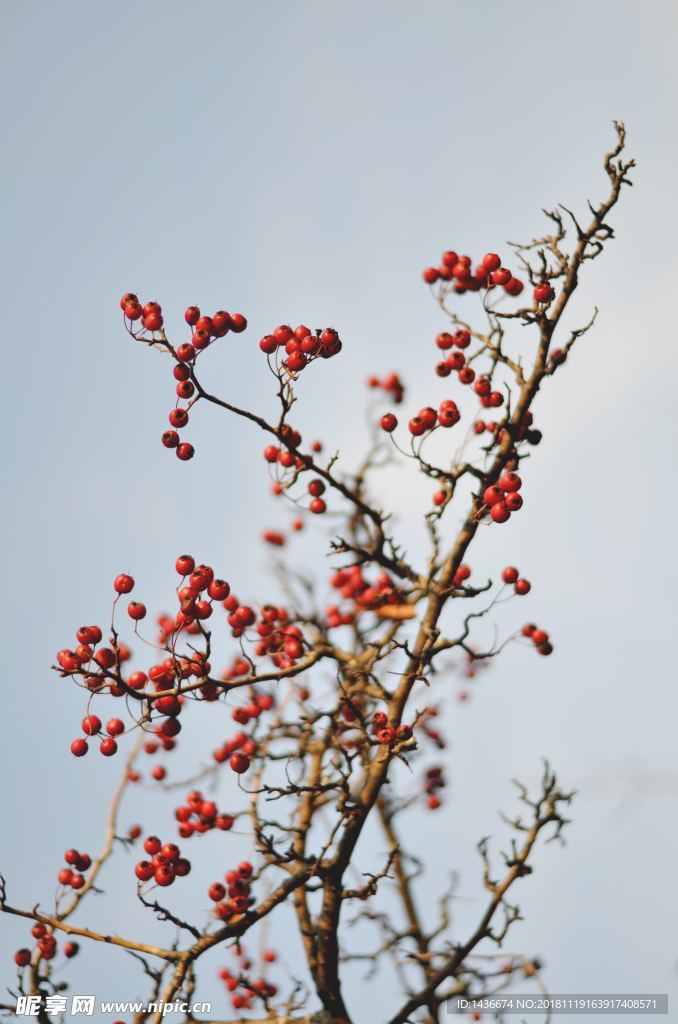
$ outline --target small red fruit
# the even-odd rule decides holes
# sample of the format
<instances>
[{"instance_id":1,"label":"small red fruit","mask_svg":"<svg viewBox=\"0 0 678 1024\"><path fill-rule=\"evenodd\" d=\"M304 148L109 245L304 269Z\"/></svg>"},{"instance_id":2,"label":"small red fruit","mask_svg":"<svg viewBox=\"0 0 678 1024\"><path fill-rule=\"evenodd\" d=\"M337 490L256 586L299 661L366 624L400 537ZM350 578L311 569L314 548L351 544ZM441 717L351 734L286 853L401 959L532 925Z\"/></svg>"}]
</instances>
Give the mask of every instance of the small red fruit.
<instances>
[{"instance_id":1,"label":"small red fruit","mask_svg":"<svg viewBox=\"0 0 678 1024\"><path fill-rule=\"evenodd\" d=\"M510 517L511 513L504 502L500 501L492 505L490 512L492 520L497 523L502 523L507 521Z\"/></svg>"},{"instance_id":2,"label":"small red fruit","mask_svg":"<svg viewBox=\"0 0 678 1024\"><path fill-rule=\"evenodd\" d=\"M126 574L119 574L114 581L114 588L118 594L127 594L133 589L135 580L132 577Z\"/></svg>"},{"instance_id":3,"label":"small red fruit","mask_svg":"<svg viewBox=\"0 0 678 1024\"><path fill-rule=\"evenodd\" d=\"M194 447L189 443L186 442L179 444L176 450L177 457L182 461L188 461L193 458L195 452Z\"/></svg>"},{"instance_id":4,"label":"small red fruit","mask_svg":"<svg viewBox=\"0 0 678 1024\"><path fill-rule=\"evenodd\" d=\"M483 496L483 500L486 505L491 506L503 501L504 497L504 493L502 489L496 485L492 485L485 490Z\"/></svg>"},{"instance_id":5,"label":"small red fruit","mask_svg":"<svg viewBox=\"0 0 678 1024\"><path fill-rule=\"evenodd\" d=\"M231 757L229 763L232 770L237 774L243 774L250 768L250 761L246 754L239 752L235 752Z\"/></svg>"}]
</instances>

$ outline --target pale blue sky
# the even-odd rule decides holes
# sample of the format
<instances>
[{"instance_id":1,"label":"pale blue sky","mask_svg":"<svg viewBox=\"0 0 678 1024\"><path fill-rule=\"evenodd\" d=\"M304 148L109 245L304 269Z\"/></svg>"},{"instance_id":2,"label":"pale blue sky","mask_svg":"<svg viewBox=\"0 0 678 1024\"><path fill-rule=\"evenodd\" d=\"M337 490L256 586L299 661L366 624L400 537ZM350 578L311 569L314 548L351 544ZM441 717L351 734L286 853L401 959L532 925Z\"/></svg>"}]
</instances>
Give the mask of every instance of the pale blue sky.
<instances>
[{"instance_id":1,"label":"pale blue sky","mask_svg":"<svg viewBox=\"0 0 678 1024\"><path fill-rule=\"evenodd\" d=\"M298 422L354 451L363 438L363 380L368 372L399 368L423 404L430 386L430 337L442 326L420 280L420 269L447 246L479 254L542 231L540 208L560 201L581 210L606 187L600 166L614 117L625 120L639 169L614 221L619 239L584 279L576 311L601 307L600 322L537 408L546 441L533 460L527 508L500 533L487 531L473 564L480 573L512 559L533 579L534 592L514 615L543 618L557 639L556 655L547 662L518 649L483 678L474 702L450 712L452 801L446 821L418 815L415 828L432 849L434 878L460 867L461 921L477 914L478 868L473 842L497 828L496 808L510 806L510 777L535 778L542 753L579 789L567 849L545 848L518 896L527 921L514 931L510 948L543 954L554 991L676 990L676 673L672 671L675 477L675 323L671 301L676 272L675 5L669 2L462 3L174 3L5 2L0 5L5 156L2 264L4 327L3 453L5 462L3 627L5 652L4 830L0 858L16 903L50 898L61 851L71 844L94 850L102 832L113 766L97 757L74 763L67 749L82 714L82 697L49 673L53 656L80 622L102 619L115 572L133 571L150 606L166 604L175 555L185 548L218 566L254 599L265 585L266 562L258 532L278 520L255 433L204 410L190 427L199 455L184 466L159 446L172 391L164 363L129 343L121 329L117 299L129 287L164 302L170 322L190 302L245 312L252 330L211 357L215 383L230 397L272 408L256 338L280 321L336 324L345 340L344 353L305 384ZM80 973L102 997L131 998L144 991L127 959L88 949ZM357 986L348 999L359 1024L383 1019L379 989ZM0 917L0 957L25 942L25 927ZM139 914L120 903L105 910L122 932L139 927ZM126 866L110 869L110 888L131 887ZM400 495L399 515L406 534L416 503ZM161 829L170 809L159 800L147 823ZM216 959L206 969L208 995L215 992ZM215 845L198 855L209 875ZM142 815L138 795L126 820ZM219 737L223 722L204 726Z\"/></svg>"}]
</instances>

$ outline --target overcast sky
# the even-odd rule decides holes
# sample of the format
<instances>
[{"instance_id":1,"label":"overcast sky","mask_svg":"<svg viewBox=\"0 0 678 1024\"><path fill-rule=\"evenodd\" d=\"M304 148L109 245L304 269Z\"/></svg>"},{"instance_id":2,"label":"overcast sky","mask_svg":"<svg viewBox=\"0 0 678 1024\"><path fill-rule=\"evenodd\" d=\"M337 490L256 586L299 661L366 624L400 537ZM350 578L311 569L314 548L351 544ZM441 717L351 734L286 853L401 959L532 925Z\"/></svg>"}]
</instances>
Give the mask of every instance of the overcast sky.
<instances>
[{"instance_id":1,"label":"overcast sky","mask_svg":"<svg viewBox=\"0 0 678 1024\"><path fill-rule=\"evenodd\" d=\"M127 288L163 302L171 329L188 303L245 312L252 328L209 356L214 387L230 398L271 410L270 382L255 341L280 321L335 324L345 341L342 355L304 380L298 423L340 447L347 463L363 441L364 376L396 368L407 377L414 408L431 400L431 338L443 325L420 279L420 270L448 246L480 256L543 231L541 208L559 202L583 212L607 187L600 163L616 118L625 120L638 172L613 219L618 238L582 278L576 314L600 307L599 323L536 406L545 441L531 461L526 508L503 529L484 531L473 565L480 575L512 560L533 580L533 592L519 610L506 609L508 628L529 616L544 622L557 643L550 660L513 649L479 681L472 701L449 712L451 793L444 818L416 813L413 823L434 870L425 903L448 870L460 869L459 930L479 912L479 867L473 844L483 834L503 835L496 810L514 808L510 778L536 779L544 754L577 791L567 848L546 847L518 896L526 920L512 932L511 950L542 954L553 992L669 991L678 999L675 866L678 859L675 658L675 428L676 122L675 5L669 2L463 3L162 2L5 2L0 5L4 139L3 283L4 637L3 821L0 861L14 903L50 900L63 848L97 849L117 765L95 756L76 763L68 751L83 712L82 696L48 669L79 623L104 619L115 572L131 571L149 607L167 606L175 556L186 548L215 566L252 600L270 591L260 530L283 521L269 489L257 433L206 410L190 425L196 459L182 465L158 443L173 394L165 362L129 342L121 328L117 299ZM144 994L138 969L124 956L87 948L73 989L120 1000ZM127 897L82 908L82 922L110 921L127 934L146 927L134 904L130 861L107 873L106 887ZM138 793L123 817L169 831L170 803ZM358 1024L381 1020L383 992L356 982L347 998ZM1 978L13 980L10 953L28 939L26 926L0 916ZM422 503L388 477L384 482L406 538ZM234 852L203 844L195 857L204 878L227 867ZM221 998L214 957L206 967L205 997ZM226 726L202 716L201 735L216 743ZM313 560L314 542L294 548L302 563ZM191 751L184 748L175 764L189 766ZM301 962L290 944L289 971Z\"/></svg>"}]
</instances>

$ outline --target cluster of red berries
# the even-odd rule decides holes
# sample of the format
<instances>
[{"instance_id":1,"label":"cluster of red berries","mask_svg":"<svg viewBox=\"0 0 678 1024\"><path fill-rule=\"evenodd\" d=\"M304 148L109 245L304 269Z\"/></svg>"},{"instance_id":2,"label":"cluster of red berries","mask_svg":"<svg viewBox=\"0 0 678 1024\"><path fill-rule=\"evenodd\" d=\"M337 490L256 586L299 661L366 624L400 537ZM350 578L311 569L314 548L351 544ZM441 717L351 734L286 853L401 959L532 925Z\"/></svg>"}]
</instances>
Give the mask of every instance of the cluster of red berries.
<instances>
[{"instance_id":1,"label":"cluster of red berries","mask_svg":"<svg viewBox=\"0 0 678 1024\"><path fill-rule=\"evenodd\" d=\"M177 877L183 877L189 874L191 867L190 862L186 859L181 857L181 851L175 843L167 843L163 845L162 841L156 836L148 836L144 841L144 850L151 859L139 861L136 865L134 871L137 878L142 883L154 880L156 884L165 887L171 885Z\"/></svg>"},{"instance_id":2,"label":"cluster of red berries","mask_svg":"<svg viewBox=\"0 0 678 1024\"><path fill-rule=\"evenodd\" d=\"M174 353L176 361L173 372L176 383L175 388L178 400L191 401L196 391L190 367L200 352L204 350L217 338L225 336L229 331L240 333L247 328L247 320L241 313L231 314L221 309L212 316L202 315L198 306L190 306L185 312L185 320L192 330L191 340L178 346ZM136 338L144 340L143 332L148 331L152 334L162 331L164 324L160 303L152 301L142 307L135 293L125 293L120 300L120 306L128 323L128 330ZM165 447L175 450L177 457L184 462L190 460L194 454L193 445L181 441L177 430L187 426L189 416L187 408L181 408L178 404L169 414L171 429L162 434L162 442ZM142 332L137 332L132 325L141 319Z\"/></svg>"},{"instance_id":3,"label":"cluster of red berries","mask_svg":"<svg viewBox=\"0 0 678 1024\"><path fill-rule=\"evenodd\" d=\"M100 753L104 756L112 756L117 752L118 746L115 737L126 731L123 721L118 718L110 718L106 724L105 730L108 735L102 738L100 744ZM100 734L103 726L101 721L96 715L90 714L84 717L81 724L84 733L91 738ZM71 743L71 753L77 757L83 757L88 751L88 744L86 739L78 738Z\"/></svg>"},{"instance_id":4,"label":"cluster of red berries","mask_svg":"<svg viewBox=\"0 0 678 1024\"><path fill-rule=\"evenodd\" d=\"M214 909L215 916L222 920L227 920L235 916L245 913L255 901L251 894L251 889L253 870L252 864L246 860L238 865L237 869L226 872L225 877L226 886L220 882L214 882L209 888L208 893L209 897L216 905Z\"/></svg>"},{"instance_id":5,"label":"cluster of red berries","mask_svg":"<svg viewBox=\"0 0 678 1024\"><path fill-rule=\"evenodd\" d=\"M293 470L297 473L305 468L304 461L289 448L281 448L276 445L268 445L263 452L264 459L270 464L277 464L285 470ZM322 514L327 510L326 502L322 497L326 489L325 483L319 478L315 478L308 484L308 494L310 498L308 509L315 514ZM287 435L290 443L296 448L302 439L295 431ZM283 484L277 480L280 490L276 489L276 493L280 493L283 489ZM268 536L265 539L272 543L277 543Z\"/></svg>"},{"instance_id":6,"label":"cluster of red berries","mask_svg":"<svg viewBox=\"0 0 678 1024\"><path fill-rule=\"evenodd\" d=\"M502 579L505 584L513 585L516 595L523 596L529 593L531 589L531 585L529 581L523 578L520 578L519 571L516 567L508 566L502 571Z\"/></svg>"},{"instance_id":7,"label":"cluster of red berries","mask_svg":"<svg viewBox=\"0 0 678 1024\"><path fill-rule=\"evenodd\" d=\"M184 315L185 321L192 329L191 344L196 353L206 349L214 339L224 337L230 330L234 333L242 333L247 327L247 319L240 313L231 314L221 309L211 316L202 314L198 306L194 305L187 308ZM191 361L195 357L188 353L190 359L181 361Z\"/></svg>"},{"instance_id":8,"label":"cluster of red berries","mask_svg":"<svg viewBox=\"0 0 678 1024\"><path fill-rule=\"evenodd\" d=\"M176 382L177 405L169 411L168 418L171 429L165 430L162 435L161 440L165 448L174 450L177 457L182 461L188 461L193 458L195 451L193 445L188 442L182 442L178 431L186 427L189 422L189 412L195 392L195 385L191 379L192 371L186 363L178 362L173 369L173 375ZM185 408L179 404L182 398L189 403Z\"/></svg>"},{"instance_id":9,"label":"cluster of red berries","mask_svg":"<svg viewBox=\"0 0 678 1024\"><path fill-rule=\"evenodd\" d=\"M251 1009L254 998L270 999L277 994L277 986L266 981L263 977L250 980L247 976L252 967L252 963L243 953L241 948L235 947L239 958L239 970L237 974L225 967L219 971L219 976L231 994L231 1003L234 1009ZM267 963L273 963L276 959L276 953L272 950L265 950L262 955L262 960Z\"/></svg>"},{"instance_id":10,"label":"cluster of red berries","mask_svg":"<svg viewBox=\"0 0 678 1024\"><path fill-rule=\"evenodd\" d=\"M255 654L260 657L268 656L276 668L284 670L292 668L304 653L305 643L302 632L298 626L289 623L286 609L268 604L261 609L256 628L259 639L255 647Z\"/></svg>"},{"instance_id":11,"label":"cluster of red berries","mask_svg":"<svg viewBox=\"0 0 678 1024\"><path fill-rule=\"evenodd\" d=\"M297 374L313 361L318 358L328 359L339 353L343 347L338 332L333 328L316 329L314 333L304 324L293 329L288 325L279 325L272 333L262 337L259 343L260 349L269 356L284 349L285 357L282 362L283 367L292 375Z\"/></svg>"},{"instance_id":12,"label":"cluster of red berries","mask_svg":"<svg viewBox=\"0 0 678 1024\"><path fill-rule=\"evenodd\" d=\"M83 872L87 871L91 866L91 858L88 854L84 854L74 849L68 849L63 856L67 866L59 871L57 878L60 885L77 890L81 889L85 884L85 878Z\"/></svg>"},{"instance_id":13,"label":"cluster of red berries","mask_svg":"<svg viewBox=\"0 0 678 1024\"><path fill-rule=\"evenodd\" d=\"M398 374L393 372L381 380L376 376L370 376L367 381L369 389L381 389L390 395L395 404L400 404L404 396L404 386Z\"/></svg>"},{"instance_id":14,"label":"cluster of red berries","mask_svg":"<svg viewBox=\"0 0 678 1024\"><path fill-rule=\"evenodd\" d=\"M426 806L431 810L436 810L441 807L442 801L438 795L438 791L444 788L446 784L442 767L438 766L434 766L427 770L425 776L423 786L426 797Z\"/></svg>"},{"instance_id":15,"label":"cluster of red berries","mask_svg":"<svg viewBox=\"0 0 678 1024\"><path fill-rule=\"evenodd\" d=\"M487 487L483 494L483 501L493 521L497 523L506 522L510 517L512 512L516 512L523 506L523 499L518 492L522 485L522 478L516 473L508 470L500 478L497 484Z\"/></svg>"},{"instance_id":16,"label":"cluster of red berries","mask_svg":"<svg viewBox=\"0 0 678 1024\"><path fill-rule=\"evenodd\" d=\"M405 598L395 585L390 575L383 571L379 573L374 583L369 583L359 565L336 571L330 578L331 587L340 592L342 597L353 602L355 606L350 612L341 612L337 606L330 606L327 611L327 624L329 628L353 624L357 613L368 611L377 611L385 606L398 606L403 605Z\"/></svg>"},{"instance_id":17,"label":"cluster of red berries","mask_svg":"<svg viewBox=\"0 0 678 1024\"><path fill-rule=\"evenodd\" d=\"M122 662L129 658L131 652L123 645L118 645L115 650L110 648L104 647L95 652L94 648L102 639L101 629L97 626L84 626L77 629L76 636L78 644L75 650L65 649L60 650L56 655L57 661L64 675L81 672L84 667L94 663L85 681L89 689L98 690L106 680L106 670L113 668L118 660ZM90 673L100 673L93 677Z\"/></svg>"},{"instance_id":18,"label":"cluster of red berries","mask_svg":"<svg viewBox=\"0 0 678 1024\"><path fill-rule=\"evenodd\" d=\"M411 726L406 724L394 725L389 724L388 716L383 712L376 711L371 717L370 724L371 732L379 744L390 746L409 740L413 734Z\"/></svg>"},{"instance_id":19,"label":"cluster of red berries","mask_svg":"<svg viewBox=\"0 0 678 1024\"><path fill-rule=\"evenodd\" d=\"M234 721L243 726L249 724L250 721L255 720L265 711L270 709L273 705L274 701L272 696L268 694L254 694L248 705L242 705L233 709L231 716Z\"/></svg>"},{"instance_id":20,"label":"cluster of red berries","mask_svg":"<svg viewBox=\"0 0 678 1024\"><path fill-rule=\"evenodd\" d=\"M163 329L164 321L160 304L156 301L151 301L142 306L136 294L127 291L121 298L119 303L126 319L132 323L140 320L144 330L154 333Z\"/></svg>"},{"instance_id":21,"label":"cluster of red berries","mask_svg":"<svg viewBox=\"0 0 678 1024\"><path fill-rule=\"evenodd\" d=\"M424 270L422 276L427 284L432 285L438 281L453 282L452 289L457 294L468 292L477 292L483 289L490 290L500 285L508 295L517 296L522 292L524 284L502 265L501 259L496 253L487 253L474 270L470 256L459 255L453 251L447 251L442 254L440 265L436 267L431 266Z\"/></svg>"},{"instance_id":22,"label":"cluster of red berries","mask_svg":"<svg viewBox=\"0 0 678 1024\"><path fill-rule=\"evenodd\" d=\"M459 409L454 401L448 399L441 402L437 411L431 407L423 407L417 415L411 418L408 423L408 430L413 437L418 437L433 430L438 426L445 428L449 428L455 425L460 419ZM392 413L386 413L380 420L381 429L388 433L392 433L398 425L397 417Z\"/></svg>"},{"instance_id":23,"label":"cluster of red berries","mask_svg":"<svg viewBox=\"0 0 678 1024\"><path fill-rule=\"evenodd\" d=\"M203 564L196 566L194 558L189 555L182 555L176 560L175 567L177 572L186 582L178 591L180 609L175 620L175 630L180 631L207 619L213 614L213 601L224 601L230 596L230 586L228 582L216 577L213 568Z\"/></svg>"},{"instance_id":24,"label":"cluster of red berries","mask_svg":"<svg viewBox=\"0 0 678 1024\"><path fill-rule=\"evenodd\" d=\"M58 951L57 941L48 925L38 922L32 926L31 935L36 941L36 949L40 957L44 960L52 960L56 955ZM32 952L27 948L21 948L14 953L14 963L21 968L28 966L32 959ZM65 957L70 959L76 956L79 951L79 944L74 941L67 941L61 949Z\"/></svg>"},{"instance_id":25,"label":"cluster of red berries","mask_svg":"<svg viewBox=\"0 0 678 1024\"><path fill-rule=\"evenodd\" d=\"M436 375L442 378L449 377L453 371L457 373L459 381L462 385L468 386L474 383L476 376L475 371L467 362L466 356L462 350L467 348L470 343L471 337L467 330L460 330L452 334L445 332L439 333L436 338L436 345L441 350L447 350L455 346L455 350L449 353L446 358L436 363L435 368ZM477 383L475 389L479 394Z\"/></svg>"},{"instance_id":26,"label":"cluster of red berries","mask_svg":"<svg viewBox=\"0 0 678 1024\"><path fill-rule=\"evenodd\" d=\"M251 763L250 759L257 749L256 741L242 732L238 732L233 738L224 742L213 754L213 758L216 763L223 763L228 760L232 771L239 775L247 772Z\"/></svg>"},{"instance_id":27,"label":"cluster of red berries","mask_svg":"<svg viewBox=\"0 0 678 1024\"><path fill-rule=\"evenodd\" d=\"M546 656L552 654L553 647L549 639L548 633L530 622L522 627L522 635L532 640L538 652L539 653Z\"/></svg>"},{"instance_id":28,"label":"cluster of red berries","mask_svg":"<svg viewBox=\"0 0 678 1024\"><path fill-rule=\"evenodd\" d=\"M234 822L233 815L219 812L216 803L211 800L207 800L200 791L195 790L188 793L185 803L175 809L174 815L179 825L179 836L186 840L196 833L201 834L216 829L224 831L230 830Z\"/></svg>"}]
</instances>

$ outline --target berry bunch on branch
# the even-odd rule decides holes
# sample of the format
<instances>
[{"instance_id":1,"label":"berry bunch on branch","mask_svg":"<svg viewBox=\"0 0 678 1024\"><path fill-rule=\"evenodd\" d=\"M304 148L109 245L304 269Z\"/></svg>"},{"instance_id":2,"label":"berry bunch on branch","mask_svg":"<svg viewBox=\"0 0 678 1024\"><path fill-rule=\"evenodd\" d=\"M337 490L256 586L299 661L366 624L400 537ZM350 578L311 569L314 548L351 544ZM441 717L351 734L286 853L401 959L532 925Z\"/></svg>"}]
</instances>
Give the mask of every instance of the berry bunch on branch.
<instances>
[{"instance_id":1,"label":"berry bunch on branch","mask_svg":"<svg viewBox=\"0 0 678 1024\"><path fill-rule=\"evenodd\" d=\"M625 128L615 123L616 143L604 159L609 191L582 222L562 206L547 213L549 234L478 261L449 250L422 275L447 322L432 344L430 404L408 409L402 426L393 408L408 407L406 376L391 371L368 377L375 399L393 407L372 412L372 443L357 468L325 455L322 440L306 442L290 418L302 377L309 388L343 347L337 329L280 324L257 343L275 384L279 412L273 421L212 392L202 370L211 345L247 343L243 315L187 308L183 335L172 341L160 305L127 293L121 301L125 327L134 341L169 357L176 399L162 443L186 461L195 451L180 434L203 405L213 405L263 432L263 462L276 496L291 509L293 532L332 512L331 570L323 588L284 568L274 590L257 601L241 599L248 581L225 579L224 568L199 561L207 552L182 553L175 562L171 604L150 616L134 577L125 571L113 580L110 624L75 626L54 662L60 684L79 688L82 699L70 748L74 757L126 758L98 856L71 849L53 861L58 884L53 906L16 907L1 879L0 911L26 920L26 943L13 954L18 973L9 993L40 996L39 1020L48 1021L47 1001L65 986L57 969L64 958L85 964L90 944L106 944L112 957L130 954L149 983L148 1001L194 1000L207 970L224 988L218 1020L345 1024L362 1019L349 985L359 961L394 971L382 1018L392 1024L439 1021L454 996L491 996L527 979L542 987L539 961L500 950L519 912L514 900L541 841L561 836L569 799L547 765L537 792L518 787L524 810L508 821L509 848L501 868L484 841L479 845L485 901L475 928L460 934L451 916L454 891L439 894L437 916L420 908L427 875L407 814L446 815L445 737L438 720L449 699L454 669L470 680L512 642L546 656L554 650L547 630L532 622L490 643L482 638L499 604L530 595L532 584L514 565L497 565L494 578L476 580L471 568L472 547L519 512L529 491L528 455L542 440L533 409L535 397L595 321L561 333L563 317L586 264L600 256L614 233L608 220L634 165L624 157ZM435 490L423 516L430 545L425 565L408 557L374 479L384 462L428 476ZM89 919L110 856L129 852L129 891L169 930L165 943L109 932ZM177 778L171 763L185 728L227 709L223 739L188 779ZM178 793L174 816L155 823L155 834L122 823L124 793L140 781ZM294 917L304 966L265 940L270 918L284 908ZM173 909L172 896L186 885L199 893L190 920ZM199 879L190 857L196 843L209 844L211 870ZM247 860L239 860L232 847L234 829L249 840ZM133 1022L159 1024L162 1010L142 1010ZM277 548L288 541L280 525L264 535Z\"/></svg>"}]
</instances>

